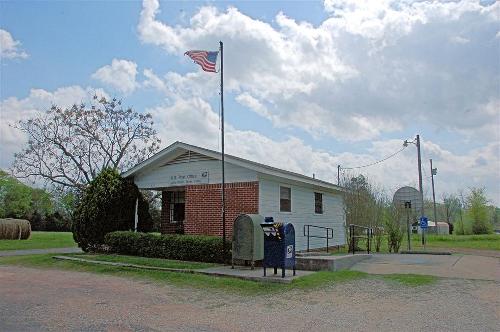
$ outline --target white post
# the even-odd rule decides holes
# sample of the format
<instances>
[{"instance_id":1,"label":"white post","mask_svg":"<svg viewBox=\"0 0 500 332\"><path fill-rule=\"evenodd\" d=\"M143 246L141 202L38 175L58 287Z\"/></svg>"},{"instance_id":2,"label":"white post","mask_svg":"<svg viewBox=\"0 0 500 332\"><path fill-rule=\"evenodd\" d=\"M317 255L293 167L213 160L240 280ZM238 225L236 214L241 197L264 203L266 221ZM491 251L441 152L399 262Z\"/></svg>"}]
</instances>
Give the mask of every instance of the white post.
<instances>
[{"instance_id":1,"label":"white post","mask_svg":"<svg viewBox=\"0 0 500 332\"><path fill-rule=\"evenodd\" d=\"M138 198L136 199L135 214L135 222L134 231L137 232L138 220Z\"/></svg>"}]
</instances>

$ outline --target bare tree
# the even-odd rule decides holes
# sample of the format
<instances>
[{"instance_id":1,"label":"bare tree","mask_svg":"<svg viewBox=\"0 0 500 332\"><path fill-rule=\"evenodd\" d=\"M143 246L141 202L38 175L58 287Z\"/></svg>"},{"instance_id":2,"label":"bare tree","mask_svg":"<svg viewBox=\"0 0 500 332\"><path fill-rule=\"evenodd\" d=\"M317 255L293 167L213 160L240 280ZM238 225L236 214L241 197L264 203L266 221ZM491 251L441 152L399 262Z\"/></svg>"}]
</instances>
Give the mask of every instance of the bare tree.
<instances>
[{"instance_id":1,"label":"bare tree","mask_svg":"<svg viewBox=\"0 0 500 332\"><path fill-rule=\"evenodd\" d=\"M154 129L151 115L138 113L130 108L124 109L121 105L121 101L114 99L110 101L94 96L92 104L89 108L85 104L77 105L64 109L55 105L40 115L27 120L18 122L16 127L26 133L28 137L27 145L21 152L16 154L13 169L15 175L21 177L40 178L60 188L73 189L81 189L98 175L101 170L108 167L116 168L120 171L130 167L150 156L158 150L160 142Z\"/></svg>"},{"instance_id":2,"label":"bare tree","mask_svg":"<svg viewBox=\"0 0 500 332\"><path fill-rule=\"evenodd\" d=\"M346 215L346 224L347 230L353 224L372 228L375 232L375 246L376 252L380 250L381 241L383 233L382 231L384 215L384 210L388 203L387 197L383 191L366 177L362 175L355 176L348 174L343 174L342 186L346 188L344 195L344 207ZM350 240L348 236L347 243Z\"/></svg>"}]
</instances>

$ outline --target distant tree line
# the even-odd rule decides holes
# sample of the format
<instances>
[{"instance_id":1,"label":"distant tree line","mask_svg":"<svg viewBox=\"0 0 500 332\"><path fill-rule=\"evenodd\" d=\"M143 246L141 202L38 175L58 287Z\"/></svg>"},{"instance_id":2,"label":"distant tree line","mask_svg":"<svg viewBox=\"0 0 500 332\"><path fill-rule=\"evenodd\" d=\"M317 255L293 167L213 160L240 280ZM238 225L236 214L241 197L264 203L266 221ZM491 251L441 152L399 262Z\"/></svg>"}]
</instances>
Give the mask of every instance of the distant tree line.
<instances>
[{"instance_id":1,"label":"distant tree line","mask_svg":"<svg viewBox=\"0 0 500 332\"><path fill-rule=\"evenodd\" d=\"M369 227L374 230L374 245L377 251L380 247L383 235L387 235L389 249L398 250L404 233L402 225L405 226L403 211L399 211L392 203L392 196L386 192L363 175L344 174L341 180L341 186L345 187L344 198L344 207L346 218L346 229L349 230L349 225L357 225ZM461 191L457 194L442 194L442 202L437 203L437 221L447 222L454 234L460 235L471 234L486 234L491 233L496 229L500 229L500 208L490 205L483 188L470 188L467 192ZM424 204L426 215L431 221L433 218L433 202L426 200ZM416 213L411 216L412 224L418 217ZM347 238L348 244L351 239Z\"/></svg>"},{"instance_id":2,"label":"distant tree line","mask_svg":"<svg viewBox=\"0 0 500 332\"><path fill-rule=\"evenodd\" d=\"M26 219L30 221L32 230L37 231L71 231L71 212L73 208L74 199L74 195L70 193L57 197L43 189L37 188L33 188L24 184L4 171L0 169L0 218L11 218Z\"/></svg>"}]
</instances>

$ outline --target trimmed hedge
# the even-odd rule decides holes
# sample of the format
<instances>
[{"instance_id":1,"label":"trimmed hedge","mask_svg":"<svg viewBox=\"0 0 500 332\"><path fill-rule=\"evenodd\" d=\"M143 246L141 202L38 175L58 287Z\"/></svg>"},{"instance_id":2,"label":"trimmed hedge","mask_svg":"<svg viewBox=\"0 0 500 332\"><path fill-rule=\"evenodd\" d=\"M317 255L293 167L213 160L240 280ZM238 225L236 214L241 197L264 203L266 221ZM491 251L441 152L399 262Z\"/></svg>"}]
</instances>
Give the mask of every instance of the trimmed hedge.
<instances>
[{"instance_id":1,"label":"trimmed hedge","mask_svg":"<svg viewBox=\"0 0 500 332\"><path fill-rule=\"evenodd\" d=\"M117 231L106 234L104 241L111 253L128 255L189 261L221 263L224 263L223 246L223 242L220 237L208 236L181 235L175 234L162 235L147 233L139 233L128 231ZM227 241L227 248L232 248L230 241ZM230 256L228 249L226 251L226 260Z\"/></svg>"}]
</instances>

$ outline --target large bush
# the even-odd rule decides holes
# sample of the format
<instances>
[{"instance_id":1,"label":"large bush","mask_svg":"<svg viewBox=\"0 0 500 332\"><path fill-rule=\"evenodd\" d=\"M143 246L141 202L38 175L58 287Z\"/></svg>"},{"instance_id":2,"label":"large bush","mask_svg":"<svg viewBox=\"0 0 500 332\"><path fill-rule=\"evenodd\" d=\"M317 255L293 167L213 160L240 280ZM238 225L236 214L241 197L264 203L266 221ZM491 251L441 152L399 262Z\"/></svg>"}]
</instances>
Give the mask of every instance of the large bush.
<instances>
[{"instance_id":1,"label":"large bush","mask_svg":"<svg viewBox=\"0 0 500 332\"><path fill-rule=\"evenodd\" d=\"M404 233L401 227L401 222L403 214L399 208L395 207L391 207L386 211L385 218L385 230L387 234L388 248L389 252L397 253L400 248Z\"/></svg>"},{"instance_id":2,"label":"large bush","mask_svg":"<svg viewBox=\"0 0 500 332\"><path fill-rule=\"evenodd\" d=\"M223 242L220 237L208 236L181 235L175 234L163 235L129 232L109 232L105 237L105 243L109 248L110 252L118 254L170 259L190 261L207 262L224 262L223 247ZM231 247L231 243L227 243L227 248ZM228 250L225 257L229 257Z\"/></svg>"},{"instance_id":3,"label":"large bush","mask_svg":"<svg viewBox=\"0 0 500 332\"><path fill-rule=\"evenodd\" d=\"M97 249L104 243L104 235L110 232L122 230L130 230L134 229L136 200L139 199L139 204L138 215L139 219L138 226L139 231L150 231L152 227L152 222L147 201L143 197L136 185L129 180L122 178L116 170L112 169L105 169L93 180L85 190L74 211L72 228L75 241L85 251Z\"/></svg>"},{"instance_id":4,"label":"large bush","mask_svg":"<svg viewBox=\"0 0 500 332\"><path fill-rule=\"evenodd\" d=\"M493 231L487 205L488 201L484 193L484 189L480 188L472 188L468 197L467 198L467 207L466 216L471 225L472 234L485 234L492 233Z\"/></svg>"}]
</instances>

